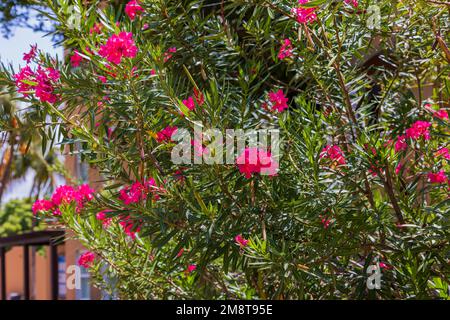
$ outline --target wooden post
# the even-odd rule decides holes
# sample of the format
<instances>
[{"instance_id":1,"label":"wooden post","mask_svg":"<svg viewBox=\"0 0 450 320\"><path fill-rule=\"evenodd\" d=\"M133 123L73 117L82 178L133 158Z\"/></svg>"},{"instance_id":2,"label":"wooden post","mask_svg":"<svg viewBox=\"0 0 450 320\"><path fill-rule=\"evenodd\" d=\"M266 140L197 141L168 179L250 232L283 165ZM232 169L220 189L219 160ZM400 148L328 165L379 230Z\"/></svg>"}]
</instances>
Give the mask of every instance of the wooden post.
<instances>
[{"instance_id":1,"label":"wooden post","mask_svg":"<svg viewBox=\"0 0 450 320\"><path fill-rule=\"evenodd\" d=\"M52 244L50 246L50 261L51 267L50 265L51 283L51 299L54 300L58 300L58 270L58 263L57 246Z\"/></svg>"},{"instance_id":2,"label":"wooden post","mask_svg":"<svg viewBox=\"0 0 450 320\"><path fill-rule=\"evenodd\" d=\"M24 283L23 282L24 288L23 286L24 294L24 300L30 300L30 280L29 259L29 245L24 245L23 248L23 261Z\"/></svg>"}]
</instances>

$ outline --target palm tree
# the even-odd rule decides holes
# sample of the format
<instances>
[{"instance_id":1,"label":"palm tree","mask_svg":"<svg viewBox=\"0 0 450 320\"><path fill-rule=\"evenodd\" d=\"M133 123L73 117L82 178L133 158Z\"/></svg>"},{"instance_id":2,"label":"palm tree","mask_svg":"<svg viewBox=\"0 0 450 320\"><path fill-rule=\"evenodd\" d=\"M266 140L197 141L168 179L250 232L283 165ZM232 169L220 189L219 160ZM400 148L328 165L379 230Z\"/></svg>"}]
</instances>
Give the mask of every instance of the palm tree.
<instances>
[{"instance_id":1,"label":"palm tree","mask_svg":"<svg viewBox=\"0 0 450 320\"><path fill-rule=\"evenodd\" d=\"M27 120L33 117L33 113L27 112L26 117L20 118L20 112L7 94L0 97L0 203L7 187L14 182L24 178L29 170L35 172L29 197L38 197L43 191L52 190L55 186L56 172L61 171L62 165L53 149L46 150L46 145L40 140L38 132L39 128L33 125Z\"/></svg>"}]
</instances>

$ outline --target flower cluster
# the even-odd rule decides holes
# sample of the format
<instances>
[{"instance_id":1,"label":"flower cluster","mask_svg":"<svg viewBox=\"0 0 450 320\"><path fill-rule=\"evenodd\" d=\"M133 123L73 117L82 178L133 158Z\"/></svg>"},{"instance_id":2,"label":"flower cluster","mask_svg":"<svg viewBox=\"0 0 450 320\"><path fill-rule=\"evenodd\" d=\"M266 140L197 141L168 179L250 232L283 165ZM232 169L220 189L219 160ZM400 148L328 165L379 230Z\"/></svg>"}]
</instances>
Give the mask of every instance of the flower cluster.
<instances>
[{"instance_id":1,"label":"flower cluster","mask_svg":"<svg viewBox=\"0 0 450 320\"><path fill-rule=\"evenodd\" d=\"M191 273L197 269L197 266L194 264L190 264L192 265L189 265L185 271L185 275L191 274Z\"/></svg>"},{"instance_id":2,"label":"flower cluster","mask_svg":"<svg viewBox=\"0 0 450 320\"><path fill-rule=\"evenodd\" d=\"M410 128L406 129L404 135L399 135L394 145L394 149L396 153L406 150L408 146L407 139L417 140L423 137L424 140L430 140L430 135L429 128L431 127L431 123L426 121L415 121Z\"/></svg>"},{"instance_id":3,"label":"flower cluster","mask_svg":"<svg viewBox=\"0 0 450 320\"><path fill-rule=\"evenodd\" d=\"M168 141L166 142L172 141L172 135L175 134L178 129L176 126L167 126L167 127L160 131L156 133L156 140L160 143L166 141Z\"/></svg>"},{"instance_id":4,"label":"flower cluster","mask_svg":"<svg viewBox=\"0 0 450 320\"><path fill-rule=\"evenodd\" d=\"M108 227L110 224L112 220L112 218L110 217L108 217L108 212L112 212L109 210L102 210L96 214L96 219L100 221L102 221L102 223L104 227Z\"/></svg>"},{"instance_id":5,"label":"flower cluster","mask_svg":"<svg viewBox=\"0 0 450 320\"><path fill-rule=\"evenodd\" d=\"M449 120L449 116L447 110L443 109L435 110L430 103L427 103L423 106L429 111L430 111L433 116L434 117L445 121L446 119L447 121Z\"/></svg>"},{"instance_id":6,"label":"flower cluster","mask_svg":"<svg viewBox=\"0 0 450 320\"><path fill-rule=\"evenodd\" d=\"M188 97L188 99L184 99L182 102L184 106L185 105L188 109L192 111L193 110L195 109L195 103L193 97Z\"/></svg>"},{"instance_id":7,"label":"flower cluster","mask_svg":"<svg viewBox=\"0 0 450 320\"><path fill-rule=\"evenodd\" d=\"M271 92L268 94L269 100L271 104L271 109L274 111L281 112L286 109L288 108L287 101L288 103L288 98L286 98L282 90L281 89L276 92Z\"/></svg>"},{"instance_id":8,"label":"flower cluster","mask_svg":"<svg viewBox=\"0 0 450 320\"><path fill-rule=\"evenodd\" d=\"M80 53L76 50L74 50L73 54L70 59L70 60L72 67L78 67L82 61L84 59L78 54Z\"/></svg>"},{"instance_id":9,"label":"flower cluster","mask_svg":"<svg viewBox=\"0 0 450 320\"><path fill-rule=\"evenodd\" d=\"M176 53L177 52L177 48L175 47L170 47L164 54L164 55L163 59L164 63L171 59L173 55L173 53Z\"/></svg>"},{"instance_id":10,"label":"flower cluster","mask_svg":"<svg viewBox=\"0 0 450 320\"><path fill-rule=\"evenodd\" d=\"M95 258L95 254L92 252L88 251L79 256L78 263L78 265L79 265L85 268L90 268Z\"/></svg>"},{"instance_id":11,"label":"flower cluster","mask_svg":"<svg viewBox=\"0 0 450 320\"><path fill-rule=\"evenodd\" d=\"M450 160L450 154L448 148L442 147L444 148L440 148L436 153L436 157L442 157L447 160Z\"/></svg>"},{"instance_id":12,"label":"flower cluster","mask_svg":"<svg viewBox=\"0 0 450 320\"><path fill-rule=\"evenodd\" d=\"M146 199L149 194L153 194L153 199L158 200L160 196L156 193L164 190L157 186L155 180L152 178L149 179L142 182L136 181L130 186L126 186L119 191L119 199L123 201L126 206L133 203L138 203Z\"/></svg>"},{"instance_id":13,"label":"flower cluster","mask_svg":"<svg viewBox=\"0 0 450 320\"><path fill-rule=\"evenodd\" d=\"M296 17L298 22L302 24L312 23L313 22L317 20L317 15L316 13L317 7L302 7L301 5L309 2L309 0L297 0L300 5L300 7L294 8L292 8L292 12Z\"/></svg>"},{"instance_id":14,"label":"flower cluster","mask_svg":"<svg viewBox=\"0 0 450 320\"><path fill-rule=\"evenodd\" d=\"M413 124L410 128L406 129L405 134L406 132L406 138L410 138L414 140L418 140L419 138L423 137L424 140L428 140L430 139L430 135L429 128L431 125L431 123L426 121L420 121L420 120L413 123Z\"/></svg>"},{"instance_id":15,"label":"flower cluster","mask_svg":"<svg viewBox=\"0 0 450 320\"><path fill-rule=\"evenodd\" d=\"M37 53L37 45L35 44L36 45L31 45L30 51L28 53L24 53L23 56L23 60L27 62L27 64L31 62L31 60L32 60L36 57Z\"/></svg>"},{"instance_id":16,"label":"flower cluster","mask_svg":"<svg viewBox=\"0 0 450 320\"><path fill-rule=\"evenodd\" d=\"M100 56L104 57L110 62L117 64L120 64L123 57L133 58L136 56L138 49L135 44L133 38L133 34L130 32L121 32L118 34L114 34L107 40L106 44L101 46L98 52Z\"/></svg>"},{"instance_id":17,"label":"flower cluster","mask_svg":"<svg viewBox=\"0 0 450 320\"><path fill-rule=\"evenodd\" d=\"M279 51L278 56L279 59L282 60L286 58L290 57L293 55L292 50L293 52L293 48L290 40L288 39L284 39L282 43L282 45Z\"/></svg>"},{"instance_id":18,"label":"flower cluster","mask_svg":"<svg viewBox=\"0 0 450 320\"><path fill-rule=\"evenodd\" d=\"M125 12L132 21L134 21L137 15L145 11L144 10L139 4L138 1L134 0L133 0L129 2L128 2L125 8Z\"/></svg>"},{"instance_id":19,"label":"flower cluster","mask_svg":"<svg viewBox=\"0 0 450 320\"><path fill-rule=\"evenodd\" d=\"M198 90L199 89L194 88L194 97L190 96L186 99L182 100L183 105L184 105L191 111L193 111L195 109L196 105L198 106L202 106L204 103L204 97L203 93Z\"/></svg>"},{"instance_id":20,"label":"flower cluster","mask_svg":"<svg viewBox=\"0 0 450 320\"><path fill-rule=\"evenodd\" d=\"M122 217L119 223L126 235L130 237L133 241L136 237L136 235L141 229L140 225L135 222L130 216L124 216L126 217Z\"/></svg>"},{"instance_id":21,"label":"flower cluster","mask_svg":"<svg viewBox=\"0 0 450 320\"><path fill-rule=\"evenodd\" d=\"M405 151L407 148L406 135L401 135L397 137L397 141L396 141L394 146L395 152Z\"/></svg>"},{"instance_id":22,"label":"flower cluster","mask_svg":"<svg viewBox=\"0 0 450 320\"><path fill-rule=\"evenodd\" d=\"M90 33L91 35L94 34L100 34L102 33L103 25L99 23L97 23L90 29Z\"/></svg>"},{"instance_id":23,"label":"flower cluster","mask_svg":"<svg viewBox=\"0 0 450 320\"><path fill-rule=\"evenodd\" d=\"M92 200L94 196L93 195L95 191L89 187L86 183L78 187L74 187L66 185L59 186L54 192L50 199L51 200L44 199L40 199L35 202L32 207L33 214L37 215L36 214L40 212L47 212L51 211L55 216L61 215L60 206L75 203L76 207L76 211L79 212L83 208L85 203Z\"/></svg>"},{"instance_id":24,"label":"flower cluster","mask_svg":"<svg viewBox=\"0 0 450 320\"><path fill-rule=\"evenodd\" d=\"M352 4L356 9L358 6L358 0L345 0L346 5L347 4Z\"/></svg>"},{"instance_id":25,"label":"flower cluster","mask_svg":"<svg viewBox=\"0 0 450 320\"><path fill-rule=\"evenodd\" d=\"M346 162L343 151L341 149L338 145L326 145L322 150L320 154L320 158L322 159L326 158L332 160L332 166L343 165L347 164L346 163Z\"/></svg>"},{"instance_id":26,"label":"flower cluster","mask_svg":"<svg viewBox=\"0 0 450 320\"><path fill-rule=\"evenodd\" d=\"M436 118L438 118L442 120L449 120L449 116L447 111L443 109L441 109L433 112L433 116Z\"/></svg>"},{"instance_id":27,"label":"flower cluster","mask_svg":"<svg viewBox=\"0 0 450 320\"><path fill-rule=\"evenodd\" d=\"M270 152L264 149L255 147L244 148L246 149L236 158L236 163L240 172L244 174L245 178L249 179L254 174L262 174L272 176L276 175L279 165L273 158Z\"/></svg>"},{"instance_id":28,"label":"flower cluster","mask_svg":"<svg viewBox=\"0 0 450 320\"><path fill-rule=\"evenodd\" d=\"M321 224L322 224L324 229L328 229L332 221L331 219L325 216L323 217L324 216L319 216L321 220Z\"/></svg>"},{"instance_id":29,"label":"flower cluster","mask_svg":"<svg viewBox=\"0 0 450 320\"><path fill-rule=\"evenodd\" d=\"M449 182L448 179L448 178L443 170L441 170L437 173L428 173L428 178L430 183L440 184Z\"/></svg>"},{"instance_id":30,"label":"flower cluster","mask_svg":"<svg viewBox=\"0 0 450 320\"><path fill-rule=\"evenodd\" d=\"M42 102L54 103L58 100L58 96L54 92L56 83L57 83L60 77L59 71L56 70L50 67L46 68L39 66L35 72L27 65L14 75L15 83L18 89L18 92L23 94L26 98L33 90L37 98Z\"/></svg>"},{"instance_id":31,"label":"flower cluster","mask_svg":"<svg viewBox=\"0 0 450 320\"><path fill-rule=\"evenodd\" d=\"M242 249L242 247L246 247L248 245L249 241L250 240L248 240L244 238L243 238L241 234L240 234L235 237L236 244L237 243Z\"/></svg>"}]
</instances>

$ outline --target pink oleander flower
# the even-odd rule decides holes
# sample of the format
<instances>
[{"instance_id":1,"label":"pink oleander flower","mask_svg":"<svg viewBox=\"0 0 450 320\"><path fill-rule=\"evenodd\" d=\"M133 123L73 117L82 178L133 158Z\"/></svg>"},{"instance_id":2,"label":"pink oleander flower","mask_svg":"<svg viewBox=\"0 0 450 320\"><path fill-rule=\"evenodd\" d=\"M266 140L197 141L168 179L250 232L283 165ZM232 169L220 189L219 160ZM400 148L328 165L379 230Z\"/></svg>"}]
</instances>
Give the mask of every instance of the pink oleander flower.
<instances>
[{"instance_id":1,"label":"pink oleander flower","mask_svg":"<svg viewBox=\"0 0 450 320\"><path fill-rule=\"evenodd\" d=\"M189 265L185 271L185 273L186 275L191 273L197 269L197 266L194 264L190 264L192 265Z\"/></svg>"},{"instance_id":2,"label":"pink oleander flower","mask_svg":"<svg viewBox=\"0 0 450 320\"><path fill-rule=\"evenodd\" d=\"M99 212L96 215L96 219L102 221L106 219L107 218L107 214L105 213L109 210L103 210Z\"/></svg>"},{"instance_id":3,"label":"pink oleander flower","mask_svg":"<svg viewBox=\"0 0 450 320\"><path fill-rule=\"evenodd\" d=\"M329 227L331 223L331 219L330 219L326 217L322 217L321 219L321 223L322 223L324 229L328 229L328 227Z\"/></svg>"},{"instance_id":4,"label":"pink oleander flower","mask_svg":"<svg viewBox=\"0 0 450 320\"><path fill-rule=\"evenodd\" d=\"M58 96L54 92L56 82L58 81L60 76L58 71L52 68L42 68L40 65L34 73L28 65L20 70L20 72L14 75L16 85L19 93L22 93L26 98L33 89L36 96L42 102L46 102L53 103L58 100Z\"/></svg>"},{"instance_id":5,"label":"pink oleander flower","mask_svg":"<svg viewBox=\"0 0 450 320\"><path fill-rule=\"evenodd\" d=\"M151 179L146 180L142 183L138 181L133 183L131 186L126 186L119 191L119 199L123 201L126 206L133 203L137 203L146 199L149 194L158 192L163 190L156 186L156 182L153 178L149 178ZM156 200L158 199L158 195L154 193L154 199Z\"/></svg>"},{"instance_id":6,"label":"pink oleander flower","mask_svg":"<svg viewBox=\"0 0 450 320\"><path fill-rule=\"evenodd\" d=\"M101 46L98 52L100 56L104 57L110 62L117 64L120 64L123 57L133 58L136 56L138 49L135 44L132 37L134 35L130 32L121 32L118 34L114 34L107 40L106 44Z\"/></svg>"},{"instance_id":7,"label":"pink oleander flower","mask_svg":"<svg viewBox=\"0 0 450 320\"><path fill-rule=\"evenodd\" d=\"M326 145L322 150L320 154L320 159L325 159L323 158L329 159L333 161L333 165L345 165L346 163L345 157L343 152L339 146L337 145Z\"/></svg>"},{"instance_id":8,"label":"pink oleander flower","mask_svg":"<svg viewBox=\"0 0 450 320\"><path fill-rule=\"evenodd\" d=\"M272 176L276 176L279 165L273 158L270 152L264 149L256 147L250 147L245 149L236 159L236 163L240 172L244 174L245 178L249 179L254 174L260 174Z\"/></svg>"},{"instance_id":9,"label":"pink oleander flower","mask_svg":"<svg viewBox=\"0 0 450 320\"><path fill-rule=\"evenodd\" d=\"M60 74L58 70L51 68L46 68L46 70L45 71L50 80L52 80L54 82L58 81L60 77Z\"/></svg>"},{"instance_id":10,"label":"pink oleander flower","mask_svg":"<svg viewBox=\"0 0 450 320\"><path fill-rule=\"evenodd\" d=\"M70 60L72 67L78 67L82 61L84 59L78 54L80 53L76 50L74 50L74 52L70 59Z\"/></svg>"},{"instance_id":11,"label":"pink oleander flower","mask_svg":"<svg viewBox=\"0 0 450 320\"><path fill-rule=\"evenodd\" d=\"M157 135L156 140L160 143L165 141L170 142L168 141L172 141L172 135L175 134L178 129L176 126L167 126L167 127L160 131L155 135Z\"/></svg>"},{"instance_id":12,"label":"pink oleander flower","mask_svg":"<svg viewBox=\"0 0 450 320\"><path fill-rule=\"evenodd\" d=\"M192 111L193 110L195 109L195 105L194 98L190 96L191 97L187 97L189 98L182 101L182 102L188 109Z\"/></svg>"},{"instance_id":13,"label":"pink oleander flower","mask_svg":"<svg viewBox=\"0 0 450 320\"><path fill-rule=\"evenodd\" d=\"M156 76L156 71L153 69L150 70L150 75L154 76L155 74Z\"/></svg>"},{"instance_id":14,"label":"pink oleander flower","mask_svg":"<svg viewBox=\"0 0 450 320\"><path fill-rule=\"evenodd\" d=\"M76 193L77 209L79 209L83 208L84 203L90 201L94 198L94 194L95 192L94 190L90 188L88 184L82 184L84 185L80 185L76 190Z\"/></svg>"},{"instance_id":15,"label":"pink oleander flower","mask_svg":"<svg viewBox=\"0 0 450 320\"><path fill-rule=\"evenodd\" d=\"M103 25L100 23L95 23L93 27L93 28L90 29L90 34L101 34L102 32Z\"/></svg>"},{"instance_id":16,"label":"pink oleander flower","mask_svg":"<svg viewBox=\"0 0 450 320\"><path fill-rule=\"evenodd\" d=\"M110 127L107 129L107 135L108 139L112 140L111 139L115 129Z\"/></svg>"},{"instance_id":17,"label":"pink oleander flower","mask_svg":"<svg viewBox=\"0 0 450 320\"><path fill-rule=\"evenodd\" d=\"M404 166L400 163L396 166L395 170L395 174L396 174L398 175L401 171L403 167Z\"/></svg>"},{"instance_id":18,"label":"pink oleander flower","mask_svg":"<svg viewBox=\"0 0 450 320\"><path fill-rule=\"evenodd\" d=\"M204 97L203 93L195 88L194 89L194 97L196 102L198 106L202 106L203 105L205 100L204 101Z\"/></svg>"},{"instance_id":19,"label":"pink oleander flower","mask_svg":"<svg viewBox=\"0 0 450 320\"><path fill-rule=\"evenodd\" d=\"M106 83L107 82L107 78L104 76L98 76L98 78L102 83Z\"/></svg>"},{"instance_id":20,"label":"pink oleander flower","mask_svg":"<svg viewBox=\"0 0 450 320\"><path fill-rule=\"evenodd\" d=\"M77 211L83 208L84 203L92 200L94 196L93 197L94 190L90 188L87 184L85 184L75 188L71 186L63 185L58 187L53 194L51 198L52 203L56 206L65 205L69 204L76 201L76 207Z\"/></svg>"},{"instance_id":21,"label":"pink oleander flower","mask_svg":"<svg viewBox=\"0 0 450 320\"><path fill-rule=\"evenodd\" d=\"M250 240L248 240L244 238L243 238L241 234L238 235L234 238L237 244L241 247L246 247L248 245L249 241Z\"/></svg>"},{"instance_id":22,"label":"pink oleander flower","mask_svg":"<svg viewBox=\"0 0 450 320\"><path fill-rule=\"evenodd\" d=\"M52 201L44 199L40 199L42 200L36 200L34 204L32 206L32 211L34 215L42 211L46 212L54 209L54 204Z\"/></svg>"},{"instance_id":23,"label":"pink oleander flower","mask_svg":"<svg viewBox=\"0 0 450 320\"><path fill-rule=\"evenodd\" d=\"M182 168L180 169L175 171L173 176L176 180L181 182L182 184L186 179L186 178L183 172L185 169L186 168Z\"/></svg>"},{"instance_id":24,"label":"pink oleander flower","mask_svg":"<svg viewBox=\"0 0 450 320\"><path fill-rule=\"evenodd\" d=\"M356 9L358 6L358 0L345 0L346 5L347 4L352 4Z\"/></svg>"},{"instance_id":25,"label":"pink oleander flower","mask_svg":"<svg viewBox=\"0 0 450 320\"><path fill-rule=\"evenodd\" d=\"M281 60L292 56L293 55L292 50L293 52L293 48L290 39L284 39L281 47L278 54L278 58Z\"/></svg>"},{"instance_id":26,"label":"pink oleander flower","mask_svg":"<svg viewBox=\"0 0 450 320\"><path fill-rule=\"evenodd\" d=\"M119 223L121 226L125 234L134 240L136 237L136 235L141 229L140 225L135 222L130 216L125 216L127 217L123 217Z\"/></svg>"},{"instance_id":27,"label":"pink oleander flower","mask_svg":"<svg viewBox=\"0 0 450 320\"><path fill-rule=\"evenodd\" d=\"M405 135L402 135L398 136L394 146L395 152L405 151L407 148L406 136Z\"/></svg>"},{"instance_id":28,"label":"pink oleander flower","mask_svg":"<svg viewBox=\"0 0 450 320\"><path fill-rule=\"evenodd\" d=\"M411 139L416 140L423 136L424 140L428 140L430 139L430 135L429 128L431 125L431 123L426 121L420 121L420 120L413 123L413 124L410 128L406 129L406 137Z\"/></svg>"},{"instance_id":29,"label":"pink oleander flower","mask_svg":"<svg viewBox=\"0 0 450 320\"><path fill-rule=\"evenodd\" d=\"M441 119L442 120L449 120L449 116L447 111L443 109L442 109L435 111L433 114L434 117L437 118Z\"/></svg>"},{"instance_id":30,"label":"pink oleander flower","mask_svg":"<svg viewBox=\"0 0 450 320\"><path fill-rule=\"evenodd\" d=\"M184 248L181 248L177 254L176 257L179 258L183 255L184 251Z\"/></svg>"},{"instance_id":31,"label":"pink oleander flower","mask_svg":"<svg viewBox=\"0 0 450 320\"><path fill-rule=\"evenodd\" d=\"M28 92L33 90L35 86L35 83L34 85L29 82L34 82L35 74L28 65L24 67L18 73L14 75L15 83L18 89L18 92L23 94L26 98L28 96Z\"/></svg>"},{"instance_id":32,"label":"pink oleander flower","mask_svg":"<svg viewBox=\"0 0 450 320\"><path fill-rule=\"evenodd\" d=\"M170 47L164 54L164 55L163 59L164 63L171 59L173 57L173 53L177 52L177 48L175 47Z\"/></svg>"},{"instance_id":33,"label":"pink oleander flower","mask_svg":"<svg viewBox=\"0 0 450 320\"><path fill-rule=\"evenodd\" d=\"M139 75L137 71L137 67L133 66L130 73L130 77L138 77ZM128 79L128 76L126 76L124 77Z\"/></svg>"},{"instance_id":34,"label":"pink oleander flower","mask_svg":"<svg viewBox=\"0 0 450 320\"><path fill-rule=\"evenodd\" d=\"M107 212L111 212L111 210L102 210L96 214L96 219L100 221L102 221L102 223L104 227L108 227L110 224L112 220L112 219L110 216L109 218Z\"/></svg>"},{"instance_id":35,"label":"pink oleander flower","mask_svg":"<svg viewBox=\"0 0 450 320\"><path fill-rule=\"evenodd\" d=\"M71 186L63 185L58 187L57 187L51 198L52 202L57 206L59 206L62 204L69 204L73 201L77 200L78 196L77 191Z\"/></svg>"},{"instance_id":36,"label":"pink oleander flower","mask_svg":"<svg viewBox=\"0 0 450 320\"><path fill-rule=\"evenodd\" d=\"M439 149L436 153L436 156L439 157L439 156L443 157L447 160L450 160L450 154L448 148L442 147L444 148Z\"/></svg>"},{"instance_id":37,"label":"pink oleander flower","mask_svg":"<svg viewBox=\"0 0 450 320\"><path fill-rule=\"evenodd\" d=\"M87 251L80 256L78 260L78 265L79 265L85 268L90 268L95 258L95 254L93 252Z\"/></svg>"},{"instance_id":38,"label":"pink oleander flower","mask_svg":"<svg viewBox=\"0 0 450 320\"><path fill-rule=\"evenodd\" d=\"M271 107L273 111L282 112L283 110L288 108L287 101L289 100L285 96L282 90L281 89L276 92L270 92L268 96L269 96L269 100L271 103Z\"/></svg>"},{"instance_id":39,"label":"pink oleander flower","mask_svg":"<svg viewBox=\"0 0 450 320\"><path fill-rule=\"evenodd\" d=\"M139 182L134 182L131 186L127 186L123 188L120 192L119 199L123 201L125 205L128 205L132 203L137 203L142 200L146 199L147 194L144 186Z\"/></svg>"},{"instance_id":40,"label":"pink oleander flower","mask_svg":"<svg viewBox=\"0 0 450 320\"><path fill-rule=\"evenodd\" d=\"M448 182L448 179L444 171L442 170L437 173L428 173L428 178L430 183L434 183L439 184Z\"/></svg>"},{"instance_id":41,"label":"pink oleander flower","mask_svg":"<svg viewBox=\"0 0 450 320\"><path fill-rule=\"evenodd\" d=\"M35 95L39 98L41 102L45 102L54 103L58 100L58 96L54 94L55 84L59 79L60 75L58 71L52 68L48 68L44 69L39 66L36 72L36 76L35 78L38 84L35 88Z\"/></svg>"},{"instance_id":42,"label":"pink oleander flower","mask_svg":"<svg viewBox=\"0 0 450 320\"><path fill-rule=\"evenodd\" d=\"M380 268L383 269L390 270L394 268L390 265L386 263L382 262L380 262L379 265Z\"/></svg>"},{"instance_id":43,"label":"pink oleander flower","mask_svg":"<svg viewBox=\"0 0 450 320\"><path fill-rule=\"evenodd\" d=\"M133 1L128 2L125 8L125 12L132 21L134 21L137 15L143 12L144 12L144 8L140 6L136 0L131 0Z\"/></svg>"},{"instance_id":44,"label":"pink oleander flower","mask_svg":"<svg viewBox=\"0 0 450 320\"><path fill-rule=\"evenodd\" d=\"M301 7L296 8L292 8L291 12L296 16L298 22L304 24L312 23L313 22L317 20L317 16L316 11L319 8L315 7L309 8L299 6ZM299 0L298 2L300 5L305 4L309 2L309 0Z\"/></svg>"},{"instance_id":45,"label":"pink oleander flower","mask_svg":"<svg viewBox=\"0 0 450 320\"><path fill-rule=\"evenodd\" d=\"M36 57L37 51L37 44L33 45L31 45L31 48L29 52L23 54L23 60L27 62L27 63L31 63L29 62Z\"/></svg>"}]
</instances>

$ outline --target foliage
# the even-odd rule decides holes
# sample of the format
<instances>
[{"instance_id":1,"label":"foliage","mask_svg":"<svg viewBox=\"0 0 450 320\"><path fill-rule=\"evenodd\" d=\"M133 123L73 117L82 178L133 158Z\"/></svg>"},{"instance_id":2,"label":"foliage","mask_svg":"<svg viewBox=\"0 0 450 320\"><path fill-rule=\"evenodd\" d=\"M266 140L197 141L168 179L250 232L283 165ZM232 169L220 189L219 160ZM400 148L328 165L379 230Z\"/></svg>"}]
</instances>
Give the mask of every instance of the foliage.
<instances>
[{"instance_id":1,"label":"foliage","mask_svg":"<svg viewBox=\"0 0 450 320\"><path fill-rule=\"evenodd\" d=\"M54 32L55 30L54 25L44 18L46 17L39 12L41 10L45 10L45 1L37 0L3 0L0 4L0 32L3 37L10 38L14 33L16 28L20 27L25 28L29 28L36 32ZM109 4L118 7L126 1L122 0L109 1ZM60 34L55 34L54 40L60 40ZM84 1L84 5L89 5L89 2L93 2L95 1Z\"/></svg>"},{"instance_id":2,"label":"foliage","mask_svg":"<svg viewBox=\"0 0 450 320\"><path fill-rule=\"evenodd\" d=\"M19 181L25 177L29 170L33 170L33 178L29 197L43 195L52 191L56 183L56 173L66 174L63 166L53 149L47 150L43 143L40 135L33 119L35 113L25 108L18 108L15 104L11 102L11 97L4 95L0 99L0 137L2 154L0 168L0 201L7 187L13 185L14 182Z\"/></svg>"},{"instance_id":3,"label":"foliage","mask_svg":"<svg viewBox=\"0 0 450 320\"><path fill-rule=\"evenodd\" d=\"M61 63L40 52L34 59L43 69L17 80L6 68L0 75L0 82L24 94L44 145L61 141L61 151L66 147L99 170L106 184L93 200L82 203L72 189L63 202L52 198L46 213L71 230L97 257L91 268L98 285L129 299L170 298L327 299L373 299L448 298L449 260L449 211L448 184L432 182L450 171L445 154L438 155L448 143L450 124L444 115L450 97L449 70L450 17L447 5L423 1L377 1L381 21L379 30L366 22L375 20L369 2L318 0L304 5L314 8L317 19L301 24L295 15L306 8L293 1L139 1L143 9L135 20L127 19L121 7L98 10L97 3L77 7L79 25L69 25L75 11L67 9L75 2L47 0L48 17L58 23L58 32L64 34L64 46L78 50ZM277 176L254 175L247 179L234 164L174 164L169 157L174 143L158 141L158 133L169 125L192 130L195 122L207 129L239 129L280 128L282 145ZM367 269L377 258L383 271L381 290L367 290ZM270 93L280 89L288 99L289 108L281 112L270 111ZM284 39L290 39L293 51L278 57ZM132 46L119 31L131 32L138 53L134 56ZM204 102L185 102L195 90L203 94ZM131 192L137 192L137 198L124 202ZM114 278L114 288L102 279ZM107 42L114 33L121 39ZM418 127L418 119L431 125ZM431 98L425 95L432 83Z\"/></svg>"},{"instance_id":4,"label":"foliage","mask_svg":"<svg viewBox=\"0 0 450 320\"><path fill-rule=\"evenodd\" d=\"M25 199L12 200L4 204L0 212L0 237L5 237L21 233L32 230L33 224L33 215L31 211L32 201L28 198L23 198Z\"/></svg>"}]
</instances>

